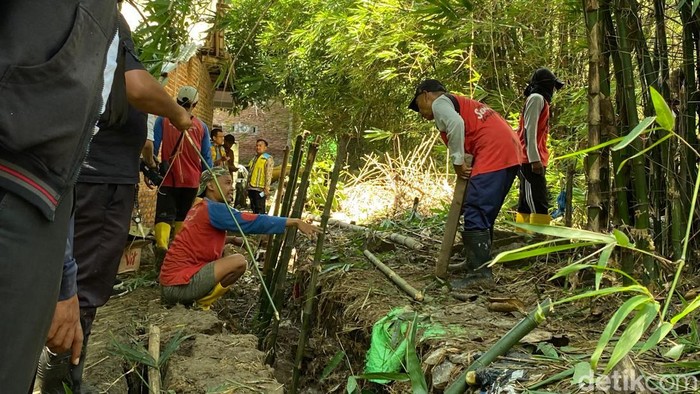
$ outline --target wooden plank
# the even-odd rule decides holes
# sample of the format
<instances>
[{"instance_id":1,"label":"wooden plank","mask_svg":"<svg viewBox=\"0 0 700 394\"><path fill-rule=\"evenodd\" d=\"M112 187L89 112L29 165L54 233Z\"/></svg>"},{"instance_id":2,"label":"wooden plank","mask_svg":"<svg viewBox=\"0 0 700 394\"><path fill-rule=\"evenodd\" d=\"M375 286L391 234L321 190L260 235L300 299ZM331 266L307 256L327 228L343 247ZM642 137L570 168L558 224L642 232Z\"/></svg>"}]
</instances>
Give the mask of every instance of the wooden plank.
<instances>
[{"instance_id":1,"label":"wooden plank","mask_svg":"<svg viewBox=\"0 0 700 394\"><path fill-rule=\"evenodd\" d=\"M452 248L461 216L463 202L465 197L465 192L469 181L458 177L457 179L451 205L449 210L442 243L440 253L437 261L435 273L437 277L444 278L447 276L447 271L451 255ZM472 162L471 158L464 157L468 164Z\"/></svg>"}]
</instances>

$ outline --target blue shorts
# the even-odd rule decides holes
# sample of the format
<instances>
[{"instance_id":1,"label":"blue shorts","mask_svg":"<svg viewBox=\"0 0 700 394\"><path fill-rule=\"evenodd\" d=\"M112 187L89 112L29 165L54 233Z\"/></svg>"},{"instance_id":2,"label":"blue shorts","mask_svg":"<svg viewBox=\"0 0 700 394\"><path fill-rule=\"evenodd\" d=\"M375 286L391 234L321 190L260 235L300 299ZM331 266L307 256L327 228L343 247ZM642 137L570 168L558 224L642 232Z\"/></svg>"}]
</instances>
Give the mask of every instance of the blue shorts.
<instances>
[{"instance_id":1,"label":"blue shorts","mask_svg":"<svg viewBox=\"0 0 700 394\"><path fill-rule=\"evenodd\" d=\"M496 171L481 174L471 177L467 188L462 210L464 217L464 230L480 230L492 228L498 214L518 172L520 165Z\"/></svg>"}]
</instances>

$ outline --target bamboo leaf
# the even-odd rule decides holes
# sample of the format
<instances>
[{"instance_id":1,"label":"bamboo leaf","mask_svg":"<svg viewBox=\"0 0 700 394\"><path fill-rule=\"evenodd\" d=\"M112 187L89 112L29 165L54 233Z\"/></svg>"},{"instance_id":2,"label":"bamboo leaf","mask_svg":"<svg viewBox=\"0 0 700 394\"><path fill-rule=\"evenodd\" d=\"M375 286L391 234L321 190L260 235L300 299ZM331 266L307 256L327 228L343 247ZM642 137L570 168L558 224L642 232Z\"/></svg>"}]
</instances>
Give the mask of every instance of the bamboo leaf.
<instances>
[{"instance_id":1,"label":"bamboo leaf","mask_svg":"<svg viewBox=\"0 0 700 394\"><path fill-rule=\"evenodd\" d=\"M531 390L535 390L538 388L544 387L552 383L557 382L563 379L567 378L575 373L575 368L571 368L556 374L540 382L534 384L528 387L527 388L529 393L535 393Z\"/></svg>"},{"instance_id":2,"label":"bamboo leaf","mask_svg":"<svg viewBox=\"0 0 700 394\"><path fill-rule=\"evenodd\" d=\"M339 350L333 357L326 366L322 372L320 379L321 381L327 378L332 372L340 363L343 359L345 355L345 351Z\"/></svg>"},{"instance_id":3,"label":"bamboo leaf","mask_svg":"<svg viewBox=\"0 0 700 394\"><path fill-rule=\"evenodd\" d=\"M591 268L590 264L577 263L573 263L559 270L555 275L548 279L550 281L558 278L567 276L575 272L586 269Z\"/></svg>"},{"instance_id":4,"label":"bamboo leaf","mask_svg":"<svg viewBox=\"0 0 700 394\"><path fill-rule=\"evenodd\" d=\"M611 235L594 232L590 231L559 226L540 225L510 222L508 222L516 227L541 234L548 235L560 238L573 239L599 243L603 243L608 244L616 242L615 237Z\"/></svg>"},{"instance_id":5,"label":"bamboo leaf","mask_svg":"<svg viewBox=\"0 0 700 394\"><path fill-rule=\"evenodd\" d=\"M671 317L670 322L673 326L674 325L680 321L680 320L699 307L700 307L700 296L698 296L688 305L679 313L672 318Z\"/></svg>"},{"instance_id":6,"label":"bamboo leaf","mask_svg":"<svg viewBox=\"0 0 700 394\"><path fill-rule=\"evenodd\" d=\"M682 356L685 345L683 344L676 344L665 353L664 352L663 357L669 358L675 361L676 361Z\"/></svg>"},{"instance_id":7,"label":"bamboo leaf","mask_svg":"<svg viewBox=\"0 0 700 394\"><path fill-rule=\"evenodd\" d=\"M660 307L656 301L652 303L647 303L635 316L622 334L614 349L606 366L604 373L607 374L624 358L638 341L656 317L657 317Z\"/></svg>"},{"instance_id":8,"label":"bamboo leaf","mask_svg":"<svg viewBox=\"0 0 700 394\"><path fill-rule=\"evenodd\" d=\"M614 334L618 329L622 323L632 311L636 309L641 305L648 302L655 302L647 296L643 295L637 295L627 300L614 314L609 321L601 335L595 350L591 356L591 366L593 369L597 368L599 360L605 348Z\"/></svg>"},{"instance_id":9,"label":"bamboo leaf","mask_svg":"<svg viewBox=\"0 0 700 394\"><path fill-rule=\"evenodd\" d=\"M656 118L655 116L651 116L644 119L618 144L611 149L615 152L624 148L632 142L640 135L645 132L648 127L652 125Z\"/></svg>"},{"instance_id":10,"label":"bamboo leaf","mask_svg":"<svg viewBox=\"0 0 700 394\"><path fill-rule=\"evenodd\" d=\"M654 148L673 136L674 134L668 133L652 144L646 148L625 159L621 161L616 171L619 175L619 173L627 162L641 155L643 155Z\"/></svg>"},{"instance_id":11,"label":"bamboo leaf","mask_svg":"<svg viewBox=\"0 0 700 394\"><path fill-rule=\"evenodd\" d=\"M416 352L416 344L415 339L416 339L418 315L416 312L411 326L407 340L406 363L406 368L411 381L412 393L417 394L427 394L428 392L427 383L421 367L421 363Z\"/></svg>"},{"instance_id":12,"label":"bamboo leaf","mask_svg":"<svg viewBox=\"0 0 700 394\"><path fill-rule=\"evenodd\" d=\"M617 229L614 229L612 233L615 238L617 243L622 247L626 247L630 246L631 243L629 239L626 234L625 234L621 231Z\"/></svg>"},{"instance_id":13,"label":"bamboo leaf","mask_svg":"<svg viewBox=\"0 0 700 394\"><path fill-rule=\"evenodd\" d=\"M631 286L627 286L621 287L621 286L605 288L599 290L591 291L562 299L555 302L554 305L558 305L577 300L581 299L608 295L618 293L635 292L637 293L648 294L648 290L646 287L639 285L633 285Z\"/></svg>"},{"instance_id":14,"label":"bamboo leaf","mask_svg":"<svg viewBox=\"0 0 700 394\"><path fill-rule=\"evenodd\" d=\"M700 0L693 0L691 15L694 15L697 10L697 9L700 4Z\"/></svg>"},{"instance_id":15,"label":"bamboo leaf","mask_svg":"<svg viewBox=\"0 0 700 394\"><path fill-rule=\"evenodd\" d=\"M537 246L552 244L552 241L548 241L540 243L534 245L530 245L509 251L502 252L493 259L490 265L492 265L498 262L505 262L519 260L535 256L544 255L550 253L584 247L596 245L596 243L589 242L569 243L561 245L557 245L541 248Z\"/></svg>"},{"instance_id":16,"label":"bamboo leaf","mask_svg":"<svg viewBox=\"0 0 700 394\"><path fill-rule=\"evenodd\" d=\"M408 381L410 380L409 376L405 373L397 373L379 372L377 373L367 373L355 376L356 379L371 380L369 381L378 380L401 381Z\"/></svg>"},{"instance_id":17,"label":"bamboo leaf","mask_svg":"<svg viewBox=\"0 0 700 394\"><path fill-rule=\"evenodd\" d=\"M647 340L642 347L639 352L640 354L645 352L649 350L658 344L662 340L666 337L668 333L672 330L673 326L670 322L665 322L654 331L654 332Z\"/></svg>"},{"instance_id":18,"label":"bamboo leaf","mask_svg":"<svg viewBox=\"0 0 700 394\"><path fill-rule=\"evenodd\" d=\"M625 137L619 137L612 139L598 145L584 149L571 153L561 156L554 157L549 160L550 163L556 161L578 156L583 155L588 153L617 143L623 140Z\"/></svg>"},{"instance_id":19,"label":"bamboo leaf","mask_svg":"<svg viewBox=\"0 0 700 394\"><path fill-rule=\"evenodd\" d=\"M670 131L674 130L674 126L675 120L671 110L668 105L666 101L663 97L654 87L650 87L650 91L657 118L656 122L663 128ZM700 0L694 0L693 7L693 13L694 13Z\"/></svg>"},{"instance_id":20,"label":"bamboo leaf","mask_svg":"<svg viewBox=\"0 0 700 394\"><path fill-rule=\"evenodd\" d=\"M355 377L351 375L351 376L348 377L348 380L346 386L346 390L347 394L354 394L358 392L358 385L357 381Z\"/></svg>"},{"instance_id":21,"label":"bamboo leaf","mask_svg":"<svg viewBox=\"0 0 700 394\"><path fill-rule=\"evenodd\" d=\"M551 343L545 342L540 342L537 347L537 351L538 350L546 357L552 359L559 359L559 355L555 348Z\"/></svg>"},{"instance_id":22,"label":"bamboo leaf","mask_svg":"<svg viewBox=\"0 0 700 394\"><path fill-rule=\"evenodd\" d=\"M597 264L597 267L602 268L606 267L612 253L614 249L615 244L610 244L604 247ZM604 269L596 269L595 278L595 287L597 291L600 287L600 285Z\"/></svg>"},{"instance_id":23,"label":"bamboo leaf","mask_svg":"<svg viewBox=\"0 0 700 394\"><path fill-rule=\"evenodd\" d=\"M578 362L574 367L574 371L572 379L574 384L578 385L585 384L590 384L594 376L594 372L589 363L585 362Z\"/></svg>"}]
</instances>

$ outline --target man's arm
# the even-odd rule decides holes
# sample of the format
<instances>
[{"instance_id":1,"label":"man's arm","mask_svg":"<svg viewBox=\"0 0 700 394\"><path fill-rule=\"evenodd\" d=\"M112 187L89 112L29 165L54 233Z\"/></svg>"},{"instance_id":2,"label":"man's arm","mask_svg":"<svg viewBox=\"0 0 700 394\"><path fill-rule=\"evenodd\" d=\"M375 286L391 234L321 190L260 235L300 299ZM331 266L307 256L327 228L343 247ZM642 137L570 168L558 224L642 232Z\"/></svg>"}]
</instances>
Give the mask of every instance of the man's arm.
<instances>
[{"instance_id":1,"label":"man's arm","mask_svg":"<svg viewBox=\"0 0 700 394\"><path fill-rule=\"evenodd\" d=\"M204 131L201 142L201 153L203 157L205 162L210 166L208 167L214 167L214 164L212 160L210 135L207 126L202 122L204 129ZM202 162L202 171L206 170L207 166Z\"/></svg>"},{"instance_id":2,"label":"man's arm","mask_svg":"<svg viewBox=\"0 0 700 394\"><path fill-rule=\"evenodd\" d=\"M297 227L299 231L305 234L311 234L321 231L318 227L302 221L301 219L245 213L232 209L235 219L232 218L225 204L212 201L208 201L208 209L211 225L217 229L240 233L238 225L244 234L278 234L283 233L286 227Z\"/></svg>"},{"instance_id":3,"label":"man's arm","mask_svg":"<svg viewBox=\"0 0 700 394\"><path fill-rule=\"evenodd\" d=\"M526 148L529 163L541 162L538 150L537 137L539 117L544 106L544 100L542 96L538 94L531 94L526 101L524 112L524 128Z\"/></svg>"},{"instance_id":4,"label":"man's arm","mask_svg":"<svg viewBox=\"0 0 700 394\"><path fill-rule=\"evenodd\" d=\"M446 132L448 141L448 147L453 166L461 166L464 162L464 150L465 126L464 121L454 107L451 101L446 96L441 96L434 101L432 107L434 118L437 126L439 130Z\"/></svg>"},{"instance_id":5,"label":"man's arm","mask_svg":"<svg viewBox=\"0 0 700 394\"><path fill-rule=\"evenodd\" d=\"M189 129L192 125L191 117L185 109L177 104L175 100L169 95L152 75L144 70L132 70L126 72L127 97L130 104L141 111L154 114L168 118L173 124L177 128L182 131Z\"/></svg>"},{"instance_id":6,"label":"man's arm","mask_svg":"<svg viewBox=\"0 0 700 394\"><path fill-rule=\"evenodd\" d=\"M158 117L154 124L153 130L154 136L153 134L154 139L153 140L154 150L153 154L156 156L160 153L160 146L162 141L163 131L163 117Z\"/></svg>"},{"instance_id":7,"label":"man's arm","mask_svg":"<svg viewBox=\"0 0 700 394\"><path fill-rule=\"evenodd\" d=\"M265 180L264 193L269 196L270 191L270 187L272 179L274 168L274 160L272 156L271 156L267 159L265 167Z\"/></svg>"},{"instance_id":8,"label":"man's arm","mask_svg":"<svg viewBox=\"0 0 700 394\"><path fill-rule=\"evenodd\" d=\"M47 337L46 343L50 350L56 353L60 353L71 350L71 360L73 364L77 365L82 350L83 334L79 318L80 314L77 293L77 264L73 256L74 217L70 217L69 228L64 255L63 275L58 299Z\"/></svg>"}]
</instances>

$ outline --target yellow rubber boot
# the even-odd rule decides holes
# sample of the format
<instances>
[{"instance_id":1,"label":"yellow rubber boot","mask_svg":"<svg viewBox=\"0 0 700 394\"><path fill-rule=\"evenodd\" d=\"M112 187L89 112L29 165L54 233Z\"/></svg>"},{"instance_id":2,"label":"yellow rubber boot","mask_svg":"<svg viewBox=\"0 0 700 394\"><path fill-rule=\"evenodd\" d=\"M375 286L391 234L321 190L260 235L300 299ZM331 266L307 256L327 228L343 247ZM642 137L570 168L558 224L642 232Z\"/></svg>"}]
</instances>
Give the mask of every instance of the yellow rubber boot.
<instances>
[{"instance_id":1,"label":"yellow rubber boot","mask_svg":"<svg viewBox=\"0 0 700 394\"><path fill-rule=\"evenodd\" d=\"M212 304L217 300L227 293L230 287L224 287L218 282L215 287L212 289L210 293L196 301L198 306L203 310L209 310Z\"/></svg>"},{"instance_id":2,"label":"yellow rubber boot","mask_svg":"<svg viewBox=\"0 0 700 394\"><path fill-rule=\"evenodd\" d=\"M174 224L174 228L175 232L174 233L175 235L179 234L182 229L184 222L180 221L176 221Z\"/></svg>"},{"instance_id":3,"label":"yellow rubber boot","mask_svg":"<svg viewBox=\"0 0 700 394\"><path fill-rule=\"evenodd\" d=\"M550 224L552 217L548 214L539 214L535 213L530 215L530 224L548 225Z\"/></svg>"},{"instance_id":4,"label":"yellow rubber boot","mask_svg":"<svg viewBox=\"0 0 700 394\"><path fill-rule=\"evenodd\" d=\"M166 250L168 249L169 240L171 231L171 225L165 222L155 223L154 232L156 243L156 247Z\"/></svg>"},{"instance_id":5,"label":"yellow rubber boot","mask_svg":"<svg viewBox=\"0 0 700 394\"><path fill-rule=\"evenodd\" d=\"M526 213L522 213L518 212L517 214L516 212L516 223L530 223L530 214ZM526 233L530 233L532 232L516 227L515 232Z\"/></svg>"}]
</instances>

